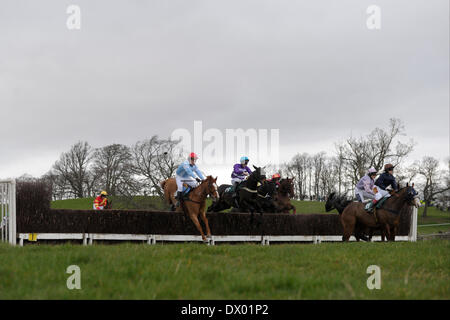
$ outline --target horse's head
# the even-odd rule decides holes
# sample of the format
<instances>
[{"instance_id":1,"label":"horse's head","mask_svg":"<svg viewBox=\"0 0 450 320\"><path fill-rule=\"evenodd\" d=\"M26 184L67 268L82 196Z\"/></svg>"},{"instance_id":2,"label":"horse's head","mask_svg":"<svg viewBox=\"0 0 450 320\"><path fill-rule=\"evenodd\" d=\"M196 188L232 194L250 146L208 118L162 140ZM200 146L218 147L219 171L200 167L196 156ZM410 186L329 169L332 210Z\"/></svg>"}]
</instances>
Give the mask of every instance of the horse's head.
<instances>
[{"instance_id":1,"label":"horse's head","mask_svg":"<svg viewBox=\"0 0 450 320\"><path fill-rule=\"evenodd\" d=\"M211 176L207 176L207 178L201 183L204 184L207 189L207 194L213 197L213 201L217 201L220 197L218 191L218 187L216 183L218 177L214 178Z\"/></svg>"},{"instance_id":2,"label":"horse's head","mask_svg":"<svg viewBox=\"0 0 450 320\"><path fill-rule=\"evenodd\" d=\"M293 182L294 178L285 178L280 181L280 192L288 194L290 198L294 198L294 184Z\"/></svg>"},{"instance_id":3,"label":"horse's head","mask_svg":"<svg viewBox=\"0 0 450 320\"><path fill-rule=\"evenodd\" d=\"M252 173L249 178L256 179L254 180L261 183L266 179L264 167L257 167L253 165L254 169L255 169Z\"/></svg>"},{"instance_id":4,"label":"horse's head","mask_svg":"<svg viewBox=\"0 0 450 320\"><path fill-rule=\"evenodd\" d=\"M407 182L406 186L399 190L397 194L399 198L403 198L406 203L411 206L414 206L419 207L420 205L420 200L418 194L418 193L414 188L414 183L410 186Z\"/></svg>"},{"instance_id":5,"label":"horse's head","mask_svg":"<svg viewBox=\"0 0 450 320\"><path fill-rule=\"evenodd\" d=\"M327 198L327 200L325 206L326 212L328 212L334 209L335 208L334 204L335 196L335 192L332 192Z\"/></svg>"},{"instance_id":6,"label":"horse's head","mask_svg":"<svg viewBox=\"0 0 450 320\"><path fill-rule=\"evenodd\" d=\"M410 187L408 183L406 189L406 199L409 205L414 205L417 209L420 205L420 201L418 193L414 188L414 182Z\"/></svg>"},{"instance_id":7,"label":"horse's head","mask_svg":"<svg viewBox=\"0 0 450 320\"><path fill-rule=\"evenodd\" d=\"M271 196L274 196L277 192L277 185L275 182L271 181L265 180L260 187L263 192Z\"/></svg>"}]
</instances>

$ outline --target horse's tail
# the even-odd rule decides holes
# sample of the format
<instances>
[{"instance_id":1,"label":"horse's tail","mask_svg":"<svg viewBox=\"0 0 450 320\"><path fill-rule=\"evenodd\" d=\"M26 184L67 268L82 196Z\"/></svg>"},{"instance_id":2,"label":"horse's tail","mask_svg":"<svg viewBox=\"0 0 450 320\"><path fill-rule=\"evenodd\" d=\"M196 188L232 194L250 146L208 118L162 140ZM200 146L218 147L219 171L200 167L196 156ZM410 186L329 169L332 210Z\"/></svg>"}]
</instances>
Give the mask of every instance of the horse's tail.
<instances>
[{"instance_id":1,"label":"horse's tail","mask_svg":"<svg viewBox=\"0 0 450 320\"><path fill-rule=\"evenodd\" d=\"M159 183L162 189L164 194L164 198L166 202L170 205L172 204L172 203L169 192L168 188L166 188L166 184L168 180L167 178L167 180L163 180Z\"/></svg>"}]
</instances>

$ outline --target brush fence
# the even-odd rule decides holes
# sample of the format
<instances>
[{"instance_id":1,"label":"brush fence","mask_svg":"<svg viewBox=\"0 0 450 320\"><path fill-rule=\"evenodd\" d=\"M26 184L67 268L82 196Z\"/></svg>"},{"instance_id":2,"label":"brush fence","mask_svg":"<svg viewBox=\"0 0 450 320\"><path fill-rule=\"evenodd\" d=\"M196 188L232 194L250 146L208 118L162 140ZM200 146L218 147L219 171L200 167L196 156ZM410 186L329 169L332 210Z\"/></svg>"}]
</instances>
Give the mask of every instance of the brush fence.
<instances>
[{"instance_id":1,"label":"brush fence","mask_svg":"<svg viewBox=\"0 0 450 320\"><path fill-rule=\"evenodd\" d=\"M137 241L146 243L151 245L160 242L202 242L201 237L189 217L182 213L136 210L107 210L103 211L85 210L59 210L52 209L32 212L17 212L17 238L21 246L27 241L35 242L41 240L48 242L76 240L86 245L92 244L96 241ZM206 242L210 245L222 242L253 242L265 245L280 242L304 242L319 243L327 241L342 241L342 228L338 214L275 214L269 213L252 215L247 213L207 213L212 235ZM417 208L407 208L401 214L399 229L395 241L417 241ZM372 241L381 241L379 233L375 233ZM355 241L353 235L350 240ZM201 225L205 231L202 220Z\"/></svg>"}]
</instances>

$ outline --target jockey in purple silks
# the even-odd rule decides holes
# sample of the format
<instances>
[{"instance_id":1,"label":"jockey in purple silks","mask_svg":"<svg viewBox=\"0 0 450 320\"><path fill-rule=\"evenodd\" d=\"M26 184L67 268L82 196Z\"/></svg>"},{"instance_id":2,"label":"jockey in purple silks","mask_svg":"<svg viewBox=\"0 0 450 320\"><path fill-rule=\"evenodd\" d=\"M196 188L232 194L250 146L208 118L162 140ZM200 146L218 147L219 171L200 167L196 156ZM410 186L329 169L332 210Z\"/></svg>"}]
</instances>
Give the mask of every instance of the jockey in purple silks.
<instances>
[{"instance_id":1,"label":"jockey in purple silks","mask_svg":"<svg viewBox=\"0 0 450 320\"><path fill-rule=\"evenodd\" d=\"M249 161L248 157L244 156L240 158L240 163L234 165L233 167L233 171L231 175L232 180L231 181L231 182L234 188L235 187L240 183L246 179L252 172L248 166L247 165Z\"/></svg>"},{"instance_id":2,"label":"jockey in purple silks","mask_svg":"<svg viewBox=\"0 0 450 320\"><path fill-rule=\"evenodd\" d=\"M373 167L368 170L368 171L366 175L360 179L356 186L355 190L355 194L357 197L359 196L361 202L362 202L367 199L372 199L372 201L375 197L375 193L373 189L374 188L375 178L377 174L377 170Z\"/></svg>"},{"instance_id":3,"label":"jockey in purple silks","mask_svg":"<svg viewBox=\"0 0 450 320\"><path fill-rule=\"evenodd\" d=\"M237 204L238 203L237 198L237 193L238 185L246 179L252 172L248 166L247 165L249 161L249 157L244 156L240 158L240 163L234 165L233 167L233 171L231 175L232 181L231 179L232 186L231 190L233 191L232 197L236 203Z\"/></svg>"}]
</instances>

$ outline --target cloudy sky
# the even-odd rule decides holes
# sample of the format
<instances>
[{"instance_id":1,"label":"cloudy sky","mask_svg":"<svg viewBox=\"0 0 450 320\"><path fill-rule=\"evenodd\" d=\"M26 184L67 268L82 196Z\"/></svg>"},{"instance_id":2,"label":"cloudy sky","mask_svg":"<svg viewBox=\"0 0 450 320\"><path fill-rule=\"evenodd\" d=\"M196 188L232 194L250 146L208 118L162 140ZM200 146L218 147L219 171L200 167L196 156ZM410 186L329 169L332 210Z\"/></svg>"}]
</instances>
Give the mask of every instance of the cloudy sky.
<instances>
[{"instance_id":1,"label":"cloudy sky","mask_svg":"<svg viewBox=\"0 0 450 320\"><path fill-rule=\"evenodd\" d=\"M405 126L406 140L413 138L417 143L411 161L428 154L444 161L449 155L449 0L381 1L220 0L48 1L3 0L0 5L0 179L28 173L37 176L46 172L62 152L79 140L87 140L94 148L113 143L131 144L156 134L166 138L177 128L193 129L195 119L202 121L204 129L255 128L280 130L280 160L287 160L298 152L333 151L333 143L349 136L367 134L376 127L386 127L390 117L400 118ZM81 30L69 30L66 25L68 5L78 5L81 10ZM381 30L369 30L366 24L368 7L373 4L381 9Z\"/></svg>"}]
</instances>

